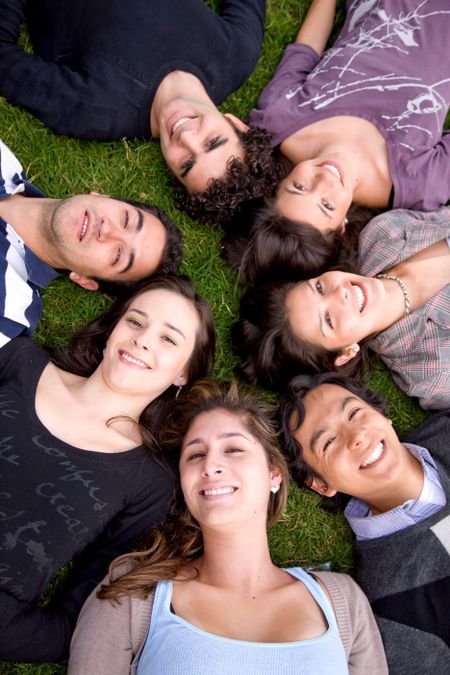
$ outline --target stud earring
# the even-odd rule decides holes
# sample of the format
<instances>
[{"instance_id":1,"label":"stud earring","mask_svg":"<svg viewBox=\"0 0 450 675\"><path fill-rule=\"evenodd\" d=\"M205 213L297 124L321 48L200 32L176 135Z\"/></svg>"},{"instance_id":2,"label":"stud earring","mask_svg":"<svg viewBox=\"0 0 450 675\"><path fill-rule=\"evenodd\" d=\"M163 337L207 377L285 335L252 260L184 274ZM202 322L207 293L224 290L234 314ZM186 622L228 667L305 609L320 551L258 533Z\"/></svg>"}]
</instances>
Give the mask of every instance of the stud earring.
<instances>
[{"instance_id":1,"label":"stud earring","mask_svg":"<svg viewBox=\"0 0 450 675\"><path fill-rule=\"evenodd\" d=\"M279 491L280 487L279 485L275 486L272 486L270 489L270 491L274 494L275 494Z\"/></svg>"}]
</instances>

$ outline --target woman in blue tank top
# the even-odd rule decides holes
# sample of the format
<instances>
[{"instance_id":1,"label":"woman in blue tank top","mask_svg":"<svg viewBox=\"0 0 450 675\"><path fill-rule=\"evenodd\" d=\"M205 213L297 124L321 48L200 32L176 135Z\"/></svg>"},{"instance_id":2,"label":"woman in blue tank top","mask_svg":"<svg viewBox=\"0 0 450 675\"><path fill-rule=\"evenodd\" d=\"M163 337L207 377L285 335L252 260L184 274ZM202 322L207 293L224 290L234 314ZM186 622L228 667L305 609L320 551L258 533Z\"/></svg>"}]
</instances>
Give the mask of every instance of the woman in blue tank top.
<instances>
[{"instance_id":1,"label":"woman in blue tank top","mask_svg":"<svg viewBox=\"0 0 450 675\"><path fill-rule=\"evenodd\" d=\"M266 529L281 515L287 499L288 474L268 407L253 395L240 392L235 384L229 386L201 380L177 407L167 424L165 438L166 452L176 452L182 491L172 519L149 539L152 547L141 553L129 554L115 560L111 581L92 594L82 612L72 643L69 675L179 674L196 675L200 672L220 674L242 673L260 675L314 673L336 675L363 672L387 673L382 642L367 600L353 581L347 576L323 572L320 581L298 568L282 570L271 562Z\"/></svg>"}]
</instances>

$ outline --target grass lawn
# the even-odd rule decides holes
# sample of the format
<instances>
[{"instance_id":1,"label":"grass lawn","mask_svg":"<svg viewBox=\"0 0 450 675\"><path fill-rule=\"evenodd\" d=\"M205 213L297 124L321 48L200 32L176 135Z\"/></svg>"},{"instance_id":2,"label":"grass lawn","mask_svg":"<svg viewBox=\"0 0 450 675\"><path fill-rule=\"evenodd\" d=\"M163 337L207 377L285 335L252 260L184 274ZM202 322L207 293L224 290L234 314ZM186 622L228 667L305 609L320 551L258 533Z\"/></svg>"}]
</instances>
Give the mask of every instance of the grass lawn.
<instances>
[{"instance_id":1,"label":"grass lawn","mask_svg":"<svg viewBox=\"0 0 450 675\"><path fill-rule=\"evenodd\" d=\"M228 334L231 323L236 318L240 292L236 274L223 263L220 256L221 231L202 227L179 212L174 203L170 177L161 156L158 144L139 140L105 143L87 142L55 136L29 114L0 100L0 134L22 163L29 178L50 197L64 197L93 190L156 203L167 211L179 225L184 234L185 256L181 271L191 276L200 292L210 300L216 318L219 336L215 376L225 380L232 377L235 361L229 350ZM280 523L270 533L274 561L279 565L314 564L331 560L334 570L346 572L352 570L351 537L343 518L330 515L319 509L320 499L315 495L301 491L292 486L287 512ZM257 100L258 94L271 77L286 45L293 40L309 3L308 0L268 0L266 31L263 54L251 79L221 107L245 119ZM44 312L36 337L43 342L64 344L68 334L91 319L110 303L108 297L82 290L64 278L59 278L44 293ZM384 366L376 360L372 369L370 383L376 390L384 393L389 401L389 413L398 429L403 433L412 428L424 417L424 413L394 385ZM3 662L0 666L0 675L26 674L45 675L62 674L66 672L65 664L14 664ZM339 3L336 26L341 24L343 13L343 2Z\"/></svg>"}]
</instances>

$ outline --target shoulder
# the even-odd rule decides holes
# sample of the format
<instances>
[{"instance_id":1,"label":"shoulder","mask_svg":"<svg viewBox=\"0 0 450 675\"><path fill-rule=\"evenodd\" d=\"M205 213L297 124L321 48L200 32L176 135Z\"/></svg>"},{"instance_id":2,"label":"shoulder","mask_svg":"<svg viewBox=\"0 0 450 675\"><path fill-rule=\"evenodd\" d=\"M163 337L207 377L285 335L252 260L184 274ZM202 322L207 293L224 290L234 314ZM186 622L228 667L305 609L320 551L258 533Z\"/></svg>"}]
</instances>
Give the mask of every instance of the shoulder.
<instances>
[{"instance_id":1,"label":"shoulder","mask_svg":"<svg viewBox=\"0 0 450 675\"><path fill-rule=\"evenodd\" d=\"M7 378L9 375L18 376L23 372L30 374L30 367L32 370L39 369L43 369L50 360L50 356L42 346L30 337L21 336L11 340L0 349L0 368L2 372L2 379Z\"/></svg>"}]
</instances>

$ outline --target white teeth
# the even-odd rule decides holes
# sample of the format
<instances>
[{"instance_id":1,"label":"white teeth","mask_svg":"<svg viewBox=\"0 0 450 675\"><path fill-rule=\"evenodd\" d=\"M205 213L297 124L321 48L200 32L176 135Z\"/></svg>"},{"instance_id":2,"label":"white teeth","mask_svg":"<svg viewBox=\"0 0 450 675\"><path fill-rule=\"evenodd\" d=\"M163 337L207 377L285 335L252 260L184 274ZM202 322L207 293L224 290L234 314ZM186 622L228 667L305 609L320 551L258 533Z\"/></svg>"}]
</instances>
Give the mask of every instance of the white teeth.
<instances>
[{"instance_id":1,"label":"white teeth","mask_svg":"<svg viewBox=\"0 0 450 675\"><path fill-rule=\"evenodd\" d=\"M340 172L339 171L334 165L328 164L322 164L322 167L331 172L340 180L341 180Z\"/></svg>"},{"instance_id":2,"label":"white teeth","mask_svg":"<svg viewBox=\"0 0 450 675\"><path fill-rule=\"evenodd\" d=\"M352 285L355 292L358 304L359 313L360 312L361 312L365 305L365 297L363 292L360 287L356 285Z\"/></svg>"},{"instance_id":3,"label":"white teeth","mask_svg":"<svg viewBox=\"0 0 450 675\"><path fill-rule=\"evenodd\" d=\"M80 241L84 238L87 228L88 221L88 217L86 213L83 223L82 228L80 235Z\"/></svg>"},{"instance_id":4,"label":"white teeth","mask_svg":"<svg viewBox=\"0 0 450 675\"><path fill-rule=\"evenodd\" d=\"M171 134L173 135L178 128L182 126L193 118L189 117L183 117L176 121L177 122L173 125Z\"/></svg>"},{"instance_id":5,"label":"white teeth","mask_svg":"<svg viewBox=\"0 0 450 675\"><path fill-rule=\"evenodd\" d=\"M367 459L362 463L360 468L364 468L374 463L382 454L384 449L384 445L383 442L379 442L374 449Z\"/></svg>"},{"instance_id":6,"label":"white teeth","mask_svg":"<svg viewBox=\"0 0 450 675\"><path fill-rule=\"evenodd\" d=\"M236 489L233 487L224 487L222 488L217 488L213 489L203 490L202 493L205 496L213 496L227 494L233 493Z\"/></svg>"},{"instance_id":7,"label":"white teeth","mask_svg":"<svg viewBox=\"0 0 450 675\"><path fill-rule=\"evenodd\" d=\"M149 366L144 362L140 360L135 358L128 354L124 352L121 352L121 355L124 360L131 363L143 368L149 368Z\"/></svg>"}]
</instances>

